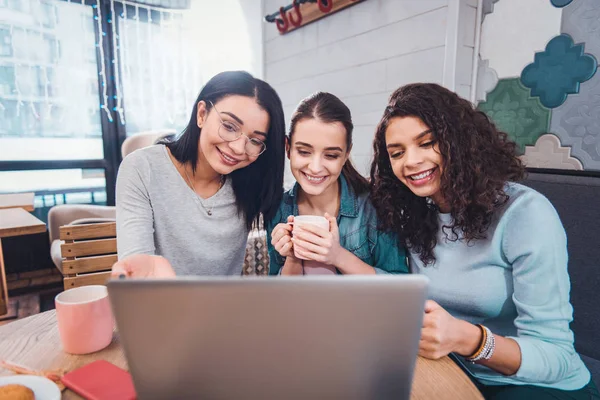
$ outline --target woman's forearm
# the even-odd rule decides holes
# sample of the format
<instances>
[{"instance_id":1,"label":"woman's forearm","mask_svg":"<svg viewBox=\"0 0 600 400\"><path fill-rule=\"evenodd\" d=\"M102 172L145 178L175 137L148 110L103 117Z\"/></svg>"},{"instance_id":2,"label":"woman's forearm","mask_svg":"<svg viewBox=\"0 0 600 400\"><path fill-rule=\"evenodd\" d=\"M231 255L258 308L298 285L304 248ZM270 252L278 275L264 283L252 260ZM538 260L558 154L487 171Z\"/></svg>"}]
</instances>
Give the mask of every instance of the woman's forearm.
<instances>
[{"instance_id":1,"label":"woman's forearm","mask_svg":"<svg viewBox=\"0 0 600 400\"><path fill-rule=\"evenodd\" d=\"M294 257L286 257L285 262L281 270L281 275L303 275L303 270L302 261Z\"/></svg>"},{"instance_id":2,"label":"woman's forearm","mask_svg":"<svg viewBox=\"0 0 600 400\"><path fill-rule=\"evenodd\" d=\"M521 353L520 348L516 341L499 335L494 334L495 344L495 348L492 357L488 360L481 360L476 362L490 368L504 375L513 375L519 370L521 363ZM478 348L482 338L481 329L477 326L461 320L461 340L458 344L455 352L460 355L466 357L471 356Z\"/></svg>"},{"instance_id":3,"label":"woman's forearm","mask_svg":"<svg viewBox=\"0 0 600 400\"><path fill-rule=\"evenodd\" d=\"M344 274L375 274L376 272L374 268L361 260L351 252L345 249L343 249L338 259L335 264L335 267Z\"/></svg>"}]
</instances>

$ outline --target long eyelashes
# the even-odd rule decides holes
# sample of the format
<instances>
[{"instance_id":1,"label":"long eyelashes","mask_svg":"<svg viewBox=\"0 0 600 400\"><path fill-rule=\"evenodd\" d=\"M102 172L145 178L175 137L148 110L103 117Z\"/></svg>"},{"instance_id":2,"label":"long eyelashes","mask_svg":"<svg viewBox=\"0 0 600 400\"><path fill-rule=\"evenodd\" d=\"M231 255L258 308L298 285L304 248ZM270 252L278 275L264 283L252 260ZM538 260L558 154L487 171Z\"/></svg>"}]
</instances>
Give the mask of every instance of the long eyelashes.
<instances>
[{"instance_id":1,"label":"long eyelashes","mask_svg":"<svg viewBox=\"0 0 600 400\"><path fill-rule=\"evenodd\" d=\"M310 155L311 153L305 151L297 150L298 154L303 157L306 157ZM337 155L325 155L325 158L332 160L338 159L341 156Z\"/></svg>"}]
</instances>

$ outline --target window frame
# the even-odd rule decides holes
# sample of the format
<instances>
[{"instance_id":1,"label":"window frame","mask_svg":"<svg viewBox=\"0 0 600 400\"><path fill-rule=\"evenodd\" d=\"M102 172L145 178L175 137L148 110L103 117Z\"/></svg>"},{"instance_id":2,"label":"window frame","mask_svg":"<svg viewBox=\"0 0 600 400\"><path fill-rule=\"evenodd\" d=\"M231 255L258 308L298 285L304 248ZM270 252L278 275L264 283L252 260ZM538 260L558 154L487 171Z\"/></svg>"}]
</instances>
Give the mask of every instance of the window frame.
<instances>
[{"instance_id":1,"label":"window frame","mask_svg":"<svg viewBox=\"0 0 600 400\"><path fill-rule=\"evenodd\" d=\"M97 24L93 25L96 44L99 40L103 31L102 49L104 54L104 68L108 77L105 81L108 100L107 105L113 121L112 123L105 112L101 112L101 134L103 143L104 159L60 160L7 161L0 161L0 172L7 171L20 171L58 169L103 169L105 174L107 205L115 205L115 191L117 172L122 159L120 148L126 137L126 127L119 122L118 113L112 109L116 107L115 97L117 94L115 82L110 78L116 76L115 65L111 61L114 57L117 50L113 48L113 28L106 17L111 15L110 0L83 0L82 5L92 7L94 17L98 17L99 11L103 17L100 21L102 32L99 31ZM96 62L98 74L102 69L100 54L100 48L96 48ZM103 92L102 81L98 79L99 104L103 101ZM125 109L123 93L119 93L121 100L121 106ZM117 23L114 29L118 36L119 28ZM93 6L100 4L97 8Z\"/></svg>"}]
</instances>

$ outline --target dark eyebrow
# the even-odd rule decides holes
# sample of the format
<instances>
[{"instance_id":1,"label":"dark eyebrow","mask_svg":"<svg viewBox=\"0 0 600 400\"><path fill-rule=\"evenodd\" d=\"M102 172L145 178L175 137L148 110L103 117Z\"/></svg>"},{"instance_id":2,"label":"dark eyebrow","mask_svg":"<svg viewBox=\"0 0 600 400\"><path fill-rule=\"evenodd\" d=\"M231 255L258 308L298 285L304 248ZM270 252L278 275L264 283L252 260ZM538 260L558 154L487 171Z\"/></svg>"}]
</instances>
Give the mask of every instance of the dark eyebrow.
<instances>
[{"instance_id":1,"label":"dark eyebrow","mask_svg":"<svg viewBox=\"0 0 600 400\"><path fill-rule=\"evenodd\" d=\"M244 125L244 122L238 117L234 114L230 112L224 111L223 111L220 113L228 115L235 120L241 125Z\"/></svg>"},{"instance_id":2,"label":"dark eyebrow","mask_svg":"<svg viewBox=\"0 0 600 400\"><path fill-rule=\"evenodd\" d=\"M328 147L324 149L327 151L338 151L343 152L343 149L339 147ZM313 148L313 146L307 143L303 142L295 142L295 145L298 146L304 146L306 147Z\"/></svg>"},{"instance_id":3,"label":"dark eyebrow","mask_svg":"<svg viewBox=\"0 0 600 400\"><path fill-rule=\"evenodd\" d=\"M313 148L313 146L309 144L304 142L298 142L300 141L294 143L296 144L294 145L299 146L303 146L311 148Z\"/></svg>"},{"instance_id":4,"label":"dark eyebrow","mask_svg":"<svg viewBox=\"0 0 600 400\"><path fill-rule=\"evenodd\" d=\"M428 130L422 132L414 139L417 140L418 140L422 138L428 134L432 133L432 129L428 129Z\"/></svg>"},{"instance_id":5,"label":"dark eyebrow","mask_svg":"<svg viewBox=\"0 0 600 400\"><path fill-rule=\"evenodd\" d=\"M234 114L230 112L224 111L223 110L222 114L225 114L231 117L232 118L241 125L244 125L243 121L238 117ZM254 131L254 133L262 136L266 138L267 138L267 134L263 132L259 131Z\"/></svg>"},{"instance_id":6,"label":"dark eyebrow","mask_svg":"<svg viewBox=\"0 0 600 400\"><path fill-rule=\"evenodd\" d=\"M424 131L417 135L417 137L413 140L418 140L422 138L428 134L432 133L432 129L427 129L429 130ZM397 147L403 147L399 144L395 143L391 143L387 145L386 148L389 149Z\"/></svg>"}]
</instances>

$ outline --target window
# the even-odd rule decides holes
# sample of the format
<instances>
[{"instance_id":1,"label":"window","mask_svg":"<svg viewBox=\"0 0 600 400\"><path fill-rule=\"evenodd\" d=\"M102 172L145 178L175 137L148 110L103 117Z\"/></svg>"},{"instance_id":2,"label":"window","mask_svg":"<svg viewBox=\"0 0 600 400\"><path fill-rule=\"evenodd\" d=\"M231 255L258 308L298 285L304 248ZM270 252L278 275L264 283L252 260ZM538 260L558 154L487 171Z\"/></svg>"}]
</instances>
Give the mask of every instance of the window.
<instances>
[{"instance_id":1,"label":"window","mask_svg":"<svg viewBox=\"0 0 600 400\"><path fill-rule=\"evenodd\" d=\"M186 48L181 39L187 35L181 10L165 12L130 6L122 8L118 21L120 35L119 58L122 74L121 78L123 93L127 100L127 105L124 116L128 136L148 130L173 129L180 131L184 128L189 118L189 111L201 85L201 77L197 70L198 61L192 46Z\"/></svg>"},{"instance_id":2,"label":"window","mask_svg":"<svg viewBox=\"0 0 600 400\"><path fill-rule=\"evenodd\" d=\"M95 52L94 21L93 8L85 5L58 1L24 0L17 3L9 2L7 7L13 11L7 15L10 25L0 25L0 97L0 117L2 124L0 131L0 161L104 159L99 99L97 57L90 57L90 48Z\"/></svg>"},{"instance_id":3,"label":"window","mask_svg":"<svg viewBox=\"0 0 600 400\"><path fill-rule=\"evenodd\" d=\"M120 159L120 146L126 136L149 130L183 130L189 118L192 105L203 83L217 72L227 69L243 69L255 73L260 70L260 58L251 39L244 13L251 7L260 27L261 4L242 0L196 1L180 0L0 0L0 157L0 193L35 190L37 200L64 197L63 201L104 201L113 205L116 175ZM86 186L92 182L90 175L103 174L94 184L105 186ZM60 187L42 188L39 184L58 183Z\"/></svg>"},{"instance_id":4,"label":"window","mask_svg":"<svg viewBox=\"0 0 600 400\"><path fill-rule=\"evenodd\" d=\"M52 206L60 204L92 204L107 205L106 182L104 170L100 169L58 169L53 170L7 171L0 172L0 193L35 192L35 214L40 218L46 221L48 211Z\"/></svg>"}]
</instances>

